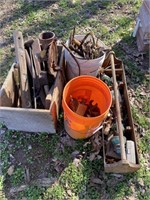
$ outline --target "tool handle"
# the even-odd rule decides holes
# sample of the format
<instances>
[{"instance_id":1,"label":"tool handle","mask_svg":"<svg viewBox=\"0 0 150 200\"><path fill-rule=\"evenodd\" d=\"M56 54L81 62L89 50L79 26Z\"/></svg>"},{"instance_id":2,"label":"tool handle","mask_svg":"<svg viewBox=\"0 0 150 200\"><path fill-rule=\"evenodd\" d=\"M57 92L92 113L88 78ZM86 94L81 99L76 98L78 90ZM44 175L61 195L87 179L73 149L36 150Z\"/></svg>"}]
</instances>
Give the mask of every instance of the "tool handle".
<instances>
[{"instance_id":1,"label":"tool handle","mask_svg":"<svg viewBox=\"0 0 150 200\"><path fill-rule=\"evenodd\" d=\"M119 99L118 86L117 84L116 75L114 61L114 56L113 51L110 55L111 63L112 72L113 80L114 93L115 97L115 101L116 111L117 119L118 129L120 141L121 154L121 158L122 160L126 160L126 156L124 143L123 132L122 128L121 113L119 103Z\"/></svg>"}]
</instances>

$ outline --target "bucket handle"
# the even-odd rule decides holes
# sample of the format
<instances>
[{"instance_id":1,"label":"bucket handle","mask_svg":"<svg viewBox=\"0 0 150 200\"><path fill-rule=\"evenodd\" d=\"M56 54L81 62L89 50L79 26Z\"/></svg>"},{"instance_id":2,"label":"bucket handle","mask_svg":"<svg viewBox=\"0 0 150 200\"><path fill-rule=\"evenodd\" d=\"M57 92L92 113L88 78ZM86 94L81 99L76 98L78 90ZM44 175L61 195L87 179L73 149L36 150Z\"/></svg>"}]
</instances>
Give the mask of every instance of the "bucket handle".
<instances>
[{"instance_id":1,"label":"bucket handle","mask_svg":"<svg viewBox=\"0 0 150 200\"><path fill-rule=\"evenodd\" d=\"M93 135L101 129L103 128L103 125L101 125L97 127L95 131L94 129ZM90 131L91 133L91 129L89 129L87 133L87 135Z\"/></svg>"},{"instance_id":2,"label":"bucket handle","mask_svg":"<svg viewBox=\"0 0 150 200\"><path fill-rule=\"evenodd\" d=\"M103 125L99 126L93 133L94 134L99 131L99 130L103 128Z\"/></svg>"},{"instance_id":3,"label":"bucket handle","mask_svg":"<svg viewBox=\"0 0 150 200\"><path fill-rule=\"evenodd\" d=\"M76 58L67 46L63 43L62 44L68 51L73 58L77 64L79 71L79 77L81 73L81 68L79 63Z\"/></svg>"}]
</instances>

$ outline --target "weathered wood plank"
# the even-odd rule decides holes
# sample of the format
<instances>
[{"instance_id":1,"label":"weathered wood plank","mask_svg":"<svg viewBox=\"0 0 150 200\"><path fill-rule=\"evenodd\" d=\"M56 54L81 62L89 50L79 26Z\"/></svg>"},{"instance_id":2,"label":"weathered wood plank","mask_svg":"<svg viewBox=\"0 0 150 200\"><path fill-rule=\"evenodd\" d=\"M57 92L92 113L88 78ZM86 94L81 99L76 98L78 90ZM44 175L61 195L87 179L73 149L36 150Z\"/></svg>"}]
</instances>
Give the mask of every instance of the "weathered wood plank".
<instances>
[{"instance_id":1,"label":"weathered wood plank","mask_svg":"<svg viewBox=\"0 0 150 200\"><path fill-rule=\"evenodd\" d=\"M56 133L56 132L53 121L52 122L52 117L49 112L48 110L38 109L34 109L16 108L0 107L0 122L4 122L4 123L8 129L20 131L33 132L41 132Z\"/></svg>"},{"instance_id":2,"label":"weathered wood plank","mask_svg":"<svg viewBox=\"0 0 150 200\"><path fill-rule=\"evenodd\" d=\"M0 106L12 107L14 98L14 92L13 79L12 77L15 63L14 63L9 71L9 72L0 90Z\"/></svg>"},{"instance_id":3,"label":"weathered wood plank","mask_svg":"<svg viewBox=\"0 0 150 200\"><path fill-rule=\"evenodd\" d=\"M56 79L54 85L52 96L52 98L50 106L50 112L52 116L55 126L56 128L57 124L57 120L59 116L59 110L61 102L63 89L64 85L63 71L64 59L64 49L63 47L61 57L60 59L59 66L61 70L62 71L58 71L57 74Z\"/></svg>"},{"instance_id":4,"label":"weathered wood plank","mask_svg":"<svg viewBox=\"0 0 150 200\"><path fill-rule=\"evenodd\" d=\"M37 57L37 53L38 55L41 51L40 43L38 39L35 39L32 45L33 60L34 60L35 69L37 76L39 76L41 72L41 65Z\"/></svg>"},{"instance_id":5,"label":"weathered wood plank","mask_svg":"<svg viewBox=\"0 0 150 200\"><path fill-rule=\"evenodd\" d=\"M48 54L48 72L54 76L55 78L57 74L57 73L53 68L53 66L57 66L58 59L58 55L57 42L54 40L53 40L50 45L49 47Z\"/></svg>"},{"instance_id":6,"label":"weathered wood plank","mask_svg":"<svg viewBox=\"0 0 150 200\"><path fill-rule=\"evenodd\" d=\"M15 50L17 62L19 64L20 80L21 96L21 105L23 108L27 108L31 107L31 100L29 84L28 79L27 68L25 52L24 45L23 37L21 32L16 30L17 31L14 31L13 35L15 47Z\"/></svg>"},{"instance_id":7,"label":"weathered wood plank","mask_svg":"<svg viewBox=\"0 0 150 200\"><path fill-rule=\"evenodd\" d=\"M127 160L122 160L120 161L112 164L108 164L104 163L105 171L105 172L110 173L129 173L137 171L140 167L140 165L138 164L129 163Z\"/></svg>"},{"instance_id":8,"label":"weathered wood plank","mask_svg":"<svg viewBox=\"0 0 150 200\"><path fill-rule=\"evenodd\" d=\"M45 109L49 109L50 107L50 105L52 100L53 88L54 88L52 85L46 96L45 101Z\"/></svg>"}]
</instances>

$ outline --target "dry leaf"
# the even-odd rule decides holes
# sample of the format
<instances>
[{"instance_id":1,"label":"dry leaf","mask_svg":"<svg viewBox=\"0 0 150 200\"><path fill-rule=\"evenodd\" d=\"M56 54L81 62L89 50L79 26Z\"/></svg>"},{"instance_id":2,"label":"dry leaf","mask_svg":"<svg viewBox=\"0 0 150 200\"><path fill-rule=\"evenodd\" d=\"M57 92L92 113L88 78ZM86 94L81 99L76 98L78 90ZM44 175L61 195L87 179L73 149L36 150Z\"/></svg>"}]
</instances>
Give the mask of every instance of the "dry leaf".
<instances>
[{"instance_id":1,"label":"dry leaf","mask_svg":"<svg viewBox=\"0 0 150 200\"><path fill-rule=\"evenodd\" d=\"M22 197L22 199L20 200L27 200L27 198L26 197Z\"/></svg>"},{"instance_id":2,"label":"dry leaf","mask_svg":"<svg viewBox=\"0 0 150 200\"><path fill-rule=\"evenodd\" d=\"M140 178L139 177L138 182L140 185L140 186L144 187L144 182L142 178Z\"/></svg>"},{"instance_id":3,"label":"dry leaf","mask_svg":"<svg viewBox=\"0 0 150 200\"><path fill-rule=\"evenodd\" d=\"M87 147L88 144L91 144L91 142L89 141L87 142L83 145L83 147Z\"/></svg>"},{"instance_id":4,"label":"dry leaf","mask_svg":"<svg viewBox=\"0 0 150 200\"><path fill-rule=\"evenodd\" d=\"M110 175L113 176L117 178L123 178L123 175L122 174L118 174L114 173Z\"/></svg>"},{"instance_id":5,"label":"dry leaf","mask_svg":"<svg viewBox=\"0 0 150 200\"><path fill-rule=\"evenodd\" d=\"M30 181L30 176L29 169L26 165L25 168L25 170L24 175L26 183L29 183Z\"/></svg>"},{"instance_id":6,"label":"dry leaf","mask_svg":"<svg viewBox=\"0 0 150 200\"><path fill-rule=\"evenodd\" d=\"M16 193L18 193L23 191L29 186L25 185L20 185L22 186L10 188L9 194L12 196L16 196Z\"/></svg>"},{"instance_id":7,"label":"dry leaf","mask_svg":"<svg viewBox=\"0 0 150 200\"><path fill-rule=\"evenodd\" d=\"M102 131L104 135L108 135L110 131L111 125L111 124L106 122L106 124L107 125L103 126Z\"/></svg>"},{"instance_id":8,"label":"dry leaf","mask_svg":"<svg viewBox=\"0 0 150 200\"><path fill-rule=\"evenodd\" d=\"M76 157L73 161L73 164L77 167L81 166L82 164L81 165L81 160L77 158Z\"/></svg>"},{"instance_id":9,"label":"dry leaf","mask_svg":"<svg viewBox=\"0 0 150 200\"><path fill-rule=\"evenodd\" d=\"M57 179L52 177L50 178L43 178L34 180L32 183L33 184L40 187L44 187L48 188L49 187L57 181Z\"/></svg>"},{"instance_id":10,"label":"dry leaf","mask_svg":"<svg viewBox=\"0 0 150 200\"><path fill-rule=\"evenodd\" d=\"M52 160L56 163L54 163L54 169L58 172L62 172L64 168L64 164L63 161L59 160L57 160L55 159L55 162L54 159Z\"/></svg>"},{"instance_id":11,"label":"dry leaf","mask_svg":"<svg viewBox=\"0 0 150 200\"><path fill-rule=\"evenodd\" d=\"M144 91L143 91L139 93L141 94L139 95L145 96L148 94Z\"/></svg>"},{"instance_id":12,"label":"dry leaf","mask_svg":"<svg viewBox=\"0 0 150 200\"><path fill-rule=\"evenodd\" d=\"M95 158L95 153L91 153L93 154L90 154L89 159L91 161L93 161Z\"/></svg>"},{"instance_id":13,"label":"dry leaf","mask_svg":"<svg viewBox=\"0 0 150 200\"><path fill-rule=\"evenodd\" d=\"M96 152L90 154L89 159L91 161L92 161L96 158L100 151L100 150Z\"/></svg>"},{"instance_id":14,"label":"dry leaf","mask_svg":"<svg viewBox=\"0 0 150 200\"><path fill-rule=\"evenodd\" d=\"M63 146L67 146L74 147L75 145L75 140L72 138L67 134L65 136L61 137L61 141L60 139L61 144L65 145Z\"/></svg>"},{"instance_id":15,"label":"dry leaf","mask_svg":"<svg viewBox=\"0 0 150 200\"><path fill-rule=\"evenodd\" d=\"M7 171L7 173L10 177L12 175L14 171L14 167L16 166L13 165L9 167Z\"/></svg>"},{"instance_id":16,"label":"dry leaf","mask_svg":"<svg viewBox=\"0 0 150 200\"><path fill-rule=\"evenodd\" d=\"M76 158L77 156L77 154L78 156L80 152L79 151L75 151L71 153L72 158Z\"/></svg>"},{"instance_id":17,"label":"dry leaf","mask_svg":"<svg viewBox=\"0 0 150 200\"><path fill-rule=\"evenodd\" d=\"M103 181L101 179L97 178L91 178L91 182L97 184L101 184L99 185L103 184Z\"/></svg>"},{"instance_id":18,"label":"dry leaf","mask_svg":"<svg viewBox=\"0 0 150 200\"><path fill-rule=\"evenodd\" d=\"M91 140L92 146L93 147L92 151L98 152L98 150L99 152L102 147L102 137L100 136L100 132L99 131L94 135L92 136L90 140Z\"/></svg>"},{"instance_id":19,"label":"dry leaf","mask_svg":"<svg viewBox=\"0 0 150 200\"><path fill-rule=\"evenodd\" d=\"M97 156L97 160L103 159L102 158L102 156L98 155Z\"/></svg>"},{"instance_id":20,"label":"dry leaf","mask_svg":"<svg viewBox=\"0 0 150 200\"><path fill-rule=\"evenodd\" d=\"M67 190L67 194L70 196L72 196L72 191L71 190Z\"/></svg>"}]
</instances>

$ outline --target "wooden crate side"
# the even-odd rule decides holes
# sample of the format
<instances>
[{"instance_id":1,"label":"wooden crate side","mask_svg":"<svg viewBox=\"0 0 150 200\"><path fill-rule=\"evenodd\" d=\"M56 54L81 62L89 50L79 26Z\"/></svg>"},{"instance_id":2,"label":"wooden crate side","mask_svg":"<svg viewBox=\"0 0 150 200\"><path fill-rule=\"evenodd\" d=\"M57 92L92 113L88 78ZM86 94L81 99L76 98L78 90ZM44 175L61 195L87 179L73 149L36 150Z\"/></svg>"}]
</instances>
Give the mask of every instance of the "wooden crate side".
<instances>
[{"instance_id":1,"label":"wooden crate side","mask_svg":"<svg viewBox=\"0 0 150 200\"><path fill-rule=\"evenodd\" d=\"M135 145L136 161L137 164L139 164L139 158L137 145L135 133L134 128L134 124L132 114L131 107L129 102L129 98L127 88L126 79L124 70L123 71L123 80L125 84L124 87L124 94L126 106L127 111L128 115L128 118L129 124L131 128L131 139L134 141ZM123 70L124 68L123 63L122 65Z\"/></svg>"},{"instance_id":2,"label":"wooden crate side","mask_svg":"<svg viewBox=\"0 0 150 200\"><path fill-rule=\"evenodd\" d=\"M56 133L56 132L53 121L52 122L52 117L49 112L48 110L38 109L32 109L16 108L0 107L0 121L4 123L8 129L13 130L29 132L41 132Z\"/></svg>"},{"instance_id":3,"label":"wooden crate side","mask_svg":"<svg viewBox=\"0 0 150 200\"><path fill-rule=\"evenodd\" d=\"M104 163L105 172L110 173L129 173L137 171L140 167L140 165L136 164L129 163L126 159L125 161L123 160L120 161L112 164L108 164Z\"/></svg>"},{"instance_id":4,"label":"wooden crate side","mask_svg":"<svg viewBox=\"0 0 150 200\"><path fill-rule=\"evenodd\" d=\"M13 106L14 96L14 85L12 75L13 77L14 65L15 65L14 63L9 71L7 76L0 90L0 106L12 107Z\"/></svg>"},{"instance_id":5,"label":"wooden crate side","mask_svg":"<svg viewBox=\"0 0 150 200\"><path fill-rule=\"evenodd\" d=\"M62 71L58 71L57 74L53 89L52 98L50 106L50 113L52 116L53 121L55 125L55 129L57 126L57 120L59 117L59 111L61 104L62 95L65 82L63 75L64 74L63 70L64 64L64 50L63 48L59 64L59 66L61 70Z\"/></svg>"}]
</instances>

